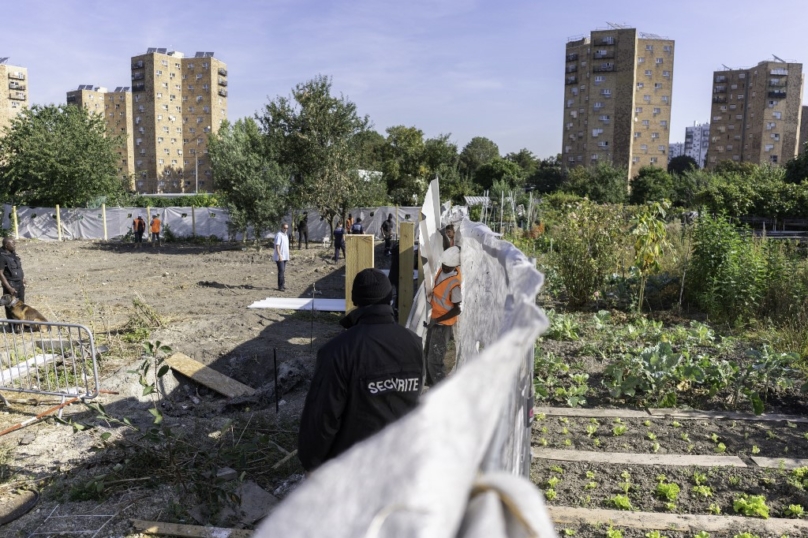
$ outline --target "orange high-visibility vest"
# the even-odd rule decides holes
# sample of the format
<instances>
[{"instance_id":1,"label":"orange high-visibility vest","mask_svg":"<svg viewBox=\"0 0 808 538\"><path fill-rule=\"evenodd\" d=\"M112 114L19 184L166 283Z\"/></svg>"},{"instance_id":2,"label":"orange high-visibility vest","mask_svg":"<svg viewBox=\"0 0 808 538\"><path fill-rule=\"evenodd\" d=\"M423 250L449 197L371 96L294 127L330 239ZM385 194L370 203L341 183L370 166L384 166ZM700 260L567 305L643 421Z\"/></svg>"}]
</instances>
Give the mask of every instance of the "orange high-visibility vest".
<instances>
[{"instance_id":1,"label":"orange high-visibility vest","mask_svg":"<svg viewBox=\"0 0 808 538\"><path fill-rule=\"evenodd\" d=\"M450 277L436 285L433 289L432 299L430 301L432 309L431 318L434 319L441 317L451 310L455 306L451 299L451 293L454 288L461 285L462 277L460 267L455 268L457 274ZM439 324L449 326L453 325L457 322L459 315L445 321L439 322ZM436 283L442 272L442 267L438 272L435 278Z\"/></svg>"},{"instance_id":2,"label":"orange high-visibility vest","mask_svg":"<svg viewBox=\"0 0 808 538\"><path fill-rule=\"evenodd\" d=\"M160 226L161 222L159 218L154 218L151 224L151 232L154 233L160 233Z\"/></svg>"}]
</instances>

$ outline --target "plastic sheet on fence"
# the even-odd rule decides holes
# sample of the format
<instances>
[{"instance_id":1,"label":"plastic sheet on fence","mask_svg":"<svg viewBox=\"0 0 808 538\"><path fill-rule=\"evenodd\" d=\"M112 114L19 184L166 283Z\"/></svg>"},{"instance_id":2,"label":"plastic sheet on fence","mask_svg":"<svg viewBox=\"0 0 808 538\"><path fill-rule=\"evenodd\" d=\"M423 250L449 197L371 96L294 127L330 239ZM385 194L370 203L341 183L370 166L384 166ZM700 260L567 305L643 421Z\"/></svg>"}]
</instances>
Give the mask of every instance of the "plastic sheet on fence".
<instances>
[{"instance_id":1,"label":"plastic sheet on fence","mask_svg":"<svg viewBox=\"0 0 808 538\"><path fill-rule=\"evenodd\" d=\"M552 537L556 536L537 489L525 479L529 464L529 440L532 403L532 352L534 340L547 326L547 319L534 302L544 279L527 258L511 244L501 240L486 227L465 221L458 223L463 246L464 310L458 325L459 367L456 373L426 394L420 406L407 416L323 466L286 499L257 531L257 538L276 536L325 536L358 538L368 536L425 537L529 536ZM439 256L443 240L436 232L440 222L436 191L423 208L428 256ZM420 325L424 317L413 316L410 325ZM519 499L515 507L501 498ZM423 303L425 295L423 286L418 294Z\"/></svg>"}]
</instances>

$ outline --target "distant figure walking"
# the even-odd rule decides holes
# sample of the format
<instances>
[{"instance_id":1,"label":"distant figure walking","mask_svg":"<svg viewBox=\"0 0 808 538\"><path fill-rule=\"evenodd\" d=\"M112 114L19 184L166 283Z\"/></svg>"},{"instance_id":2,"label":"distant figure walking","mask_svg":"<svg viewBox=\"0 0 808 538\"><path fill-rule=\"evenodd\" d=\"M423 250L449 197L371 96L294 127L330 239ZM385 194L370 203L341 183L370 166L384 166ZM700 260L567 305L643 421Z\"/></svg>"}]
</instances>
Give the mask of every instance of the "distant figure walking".
<instances>
[{"instance_id":1,"label":"distant figure walking","mask_svg":"<svg viewBox=\"0 0 808 538\"><path fill-rule=\"evenodd\" d=\"M392 243L393 231L395 227L395 223L393 221L393 215L389 213L387 220L383 222L381 227L382 235L384 239L384 256L391 257L392 249Z\"/></svg>"},{"instance_id":2,"label":"distant figure walking","mask_svg":"<svg viewBox=\"0 0 808 538\"><path fill-rule=\"evenodd\" d=\"M308 249L308 213L304 211L303 216L298 225L298 250L300 250L305 239L306 249Z\"/></svg>"},{"instance_id":3,"label":"distant figure walking","mask_svg":"<svg viewBox=\"0 0 808 538\"><path fill-rule=\"evenodd\" d=\"M345 222L345 228L349 233L354 223L354 218L353 220L352 214L349 213L347 218Z\"/></svg>"},{"instance_id":4,"label":"distant figure walking","mask_svg":"<svg viewBox=\"0 0 808 538\"><path fill-rule=\"evenodd\" d=\"M150 228L151 230L151 234L152 244L156 243L159 247L161 243L160 244L161 221L156 213L152 219Z\"/></svg>"},{"instance_id":5,"label":"distant figure walking","mask_svg":"<svg viewBox=\"0 0 808 538\"><path fill-rule=\"evenodd\" d=\"M284 223L281 230L276 235L274 241L274 249L273 258L276 263L278 271L278 291L285 291L285 272L286 262L290 259L289 248L289 239L287 235L289 226Z\"/></svg>"},{"instance_id":6,"label":"distant figure walking","mask_svg":"<svg viewBox=\"0 0 808 538\"><path fill-rule=\"evenodd\" d=\"M362 219L361 218L357 218L355 223L350 227L350 233L353 234L362 234L364 233L364 229L361 223L362 223Z\"/></svg>"},{"instance_id":7,"label":"distant figure walking","mask_svg":"<svg viewBox=\"0 0 808 538\"><path fill-rule=\"evenodd\" d=\"M341 222L337 222L336 226L333 232L335 253L334 256L334 261L337 262L339 261L339 254L341 250L344 258L346 256L345 251L345 241L344 237L345 233L345 230L342 225Z\"/></svg>"}]
</instances>

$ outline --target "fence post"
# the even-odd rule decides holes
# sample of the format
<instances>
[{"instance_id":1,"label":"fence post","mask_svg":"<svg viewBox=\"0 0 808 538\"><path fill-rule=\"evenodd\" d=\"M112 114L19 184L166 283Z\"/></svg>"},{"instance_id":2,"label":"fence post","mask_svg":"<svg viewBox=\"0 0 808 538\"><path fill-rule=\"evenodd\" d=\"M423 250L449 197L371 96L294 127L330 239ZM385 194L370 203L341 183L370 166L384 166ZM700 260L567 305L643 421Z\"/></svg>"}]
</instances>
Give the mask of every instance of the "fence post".
<instances>
[{"instance_id":1,"label":"fence post","mask_svg":"<svg viewBox=\"0 0 808 538\"><path fill-rule=\"evenodd\" d=\"M196 229L195 210L195 206L191 206L192 212L192 236L195 237L196 235Z\"/></svg>"},{"instance_id":2,"label":"fence post","mask_svg":"<svg viewBox=\"0 0 808 538\"><path fill-rule=\"evenodd\" d=\"M12 206L12 222L15 240L19 240L18 219L16 206Z\"/></svg>"},{"instance_id":3,"label":"fence post","mask_svg":"<svg viewBox=\"0 0 808 538\"><path fill-rule=\"evenodd\" d=\"M56 212L57 230L57 234L59 242L60 241L62 241L61 218L60 220L60 208L59 204L56 204L55 208Z\"/></svg>"},{"instance_id":4,"label":"fence post","mask_svg":"<svg viewBox=\"0 0 808 538\"><path fill-rule=\"evenodd\" d=\"M345 308L346 314L356 308L351 297L353 281L357 273L365 269L374 267L374 239L372 235L366 234L345 235L346 244L345 289Z\"/></svg>"},{"instance_id":5,"label":"fence post","mask_svg":"<svg viewBox=\"0 0 808 538\"><path fill-rule=\"evenodd\" d=\"M406 325L413 303L413 278L414 256L414 223L410 222L404 222L400 224L399 249L399 277L397 285L399 316L399 325Z\"/></svg>"},{"instance_id":6,"label":"fence post","mask_svg":"<svg viewBox=\"0 0 808 538\"><path fill-rule=\"evenodd\" d=\"M102 204L102 211L103 233L103 237L104 241L107 241L108 239L107 223L106 216L106 211L105 204Z\"/></svg>"},{"instance_id":7,"label":"fence post","mask_svg":"<svg viewBox=\"0 0 808 538\"><path fill-rule=\"evenodd\" d=\"M151 231L150 233L151 227L150 223L151 221L151 207L147 205L146 226L146 231L145 231L147 238L148 241L151 242Z\"/></svg>"}]
</instances>

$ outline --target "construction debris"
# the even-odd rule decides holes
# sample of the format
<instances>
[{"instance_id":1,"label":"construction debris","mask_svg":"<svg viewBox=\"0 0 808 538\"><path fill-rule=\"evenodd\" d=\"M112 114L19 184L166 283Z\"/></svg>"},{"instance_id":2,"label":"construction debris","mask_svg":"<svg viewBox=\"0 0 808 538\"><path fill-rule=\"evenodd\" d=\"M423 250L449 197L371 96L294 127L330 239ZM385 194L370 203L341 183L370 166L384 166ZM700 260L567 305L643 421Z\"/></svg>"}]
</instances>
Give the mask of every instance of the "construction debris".
<instances>
[{"instance_id":1,"label":"construction debris","mask_svg":"<svg viewBox=\"0 0 808 538\"><path fill-rule=\"evenodd\" d=\"M133 519L132 523L135 530L147 534L175 536L194 538L251 538L253 535L253 531L215 527L208 527L170 523L148 521Z\"/></svg>"}]
</instances>

